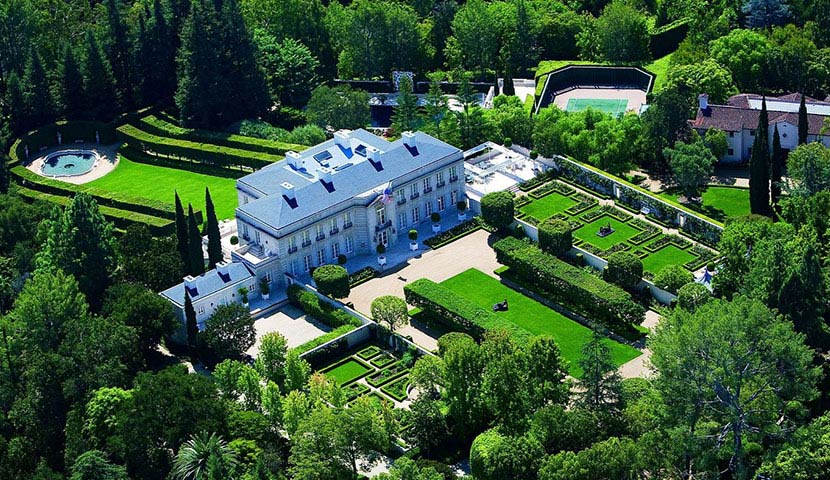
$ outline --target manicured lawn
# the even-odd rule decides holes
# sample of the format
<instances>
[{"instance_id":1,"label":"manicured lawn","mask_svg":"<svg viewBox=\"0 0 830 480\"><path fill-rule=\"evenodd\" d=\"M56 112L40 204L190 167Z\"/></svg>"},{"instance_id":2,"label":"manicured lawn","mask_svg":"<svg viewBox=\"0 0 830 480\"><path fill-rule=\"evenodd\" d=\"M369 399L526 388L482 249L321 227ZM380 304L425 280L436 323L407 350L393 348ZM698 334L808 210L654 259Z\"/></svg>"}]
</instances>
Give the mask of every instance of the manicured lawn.
<instances>
[{"instance_id":1,"label":"manicured lawn","mask_svg":"<svg viewBox=\"0 0 830 480\"><path fill-rule=\"evenodd\" d=\"M605 250L618 243L620 243L638 234L641 231L606 215L595 220L574 231L573 236L600 249ZM601 227L609 224L614 230L614 232L604 237L597 235Z\"/></svg>"},{"instance_id":2,"label":"manicured lawn","mask_svg":"<svg viewBox=\"0 0 830 480\"><path fill-rule=\"evenodd\" d=\"M504 285L498 280L475 269L470 269L440 283L446 288L486 309L491 309L492 304L507 299L509 306L509 311L496 313L536 335L550 335L556 342L564 359L570 363L568 371L573 377L581 377L582 371L578 364L582 348L591 338L591 330L536 301ZM620 365L640 355L640 352L632 347L611 340L607 340L614 364Z\"/></svg>"},{"instance_id":3,"label":"manicured lawn","mask_svg":"<svg viewBox=\"0 0 830 480\"><path fill-rule=\"evenodd\" d=\"M703 203L686 203L684 205L691 209L699 212L711 218L722 222L730 217L743 216L750 214L749 197L749 190L744 188L725 186L709 186L703 193L701 197ZM680 194L677 190L672 189L660 193L659 196L677 202Z\"/></svg>"},{"instance_id":4,"label":"manicured lawn","mask_svg":"<svg viewBox=\"0 0 830 480\"><path fill-rule=\"evenodd\" d=\"M658 273L662 268L668 265L682 265L696 258L694 255L673 245L667 245L654 253L650 253L642 260L644 271L650 272L654 274Z\"/></svg>"},{"instance_id":5,"label":"manicured lawn","mask_svg":"<svg viewBox=\"0 0 830 480\"><path fill-rule=\"evenodd\" d=\"M561 212L576 204L576 201L557 192L553 192L539 199L535 199L530 203L522 207L519 210L541 222L549 217Z\"/></svg>"},{"instance_id":6,"label":"manicured lawn","mask_svg":"<svg viewBox=\"0 0 830 480\"><path fill-rule=\"evenodd\" d=\"M193 203L194 209L205 210L205 187L209 188L219 221L234 218L234 211L238 202L235 187L235 179L196 173L184 170L134 162L121 155L117 168L105 176L90 183L88 185L112 191L124 192L131 195L157 200L174 203L174 190L178 192L185 209L188 203Z\"/></svg>"},{"instance_id":7,"label":"manicured lawn","mask_svg":"<svg viewBox=\"0 0 830 480\"><path fill-rule=\"evenodd\" d=\"M345 384L361 376L370 371L370 369L353 359L351 359L334 368L323 372L325 375L341 385Z\"/></svg>"}]
</instances>

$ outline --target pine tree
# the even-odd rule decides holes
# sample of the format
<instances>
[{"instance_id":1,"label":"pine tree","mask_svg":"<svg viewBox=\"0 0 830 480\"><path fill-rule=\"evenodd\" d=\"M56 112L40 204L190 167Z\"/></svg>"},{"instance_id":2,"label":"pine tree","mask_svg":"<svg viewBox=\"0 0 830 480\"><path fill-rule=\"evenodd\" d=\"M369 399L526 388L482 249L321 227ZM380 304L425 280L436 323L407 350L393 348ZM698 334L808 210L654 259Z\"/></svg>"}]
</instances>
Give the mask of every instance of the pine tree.
<instances>
[{"instance_id":1,"label":"pine tree","mask_svg":"<svg viewBox=\"0 0 830 480\"><path fill-rule=\"evenodd\" d=\"M213 269L217 263L221 262L223 258L221 243L221 236L213 202L208 188L206 188L206 205L208 248L207 246L208 256L208 269Z\"/></svg>"},{"instance_id":2,"label":"pine tree","mask_svg":"<svg viewBox=\"0 0 830 480\"><path fill-rule=\"evenodd\" d=\"M107 0L106 4L108 19L108 29L107 36L109 43L106 49L108 59L111 65L114 79L120 98L128 109L133 106L132 94L132 62L130 44L127 34L127 28L122 19L117 5L116 0Z\"/></svg>"},{"instance_id":3,"label":"pine tree","mask_svg":"<svg viewBox=\"0 0 830 480\"><path fill-rule=\"evenodd\" d=\"M201 275L205 272L204 263L204 256L202 246L202 239L192 206L189 203L188 212L188 242L190 275L195 276Z\"/></svg>"},{"instance_id":4,"label":"pine tree","mask_svg":"<svg viewBox=\"0 0 830 480\"><path fill-rule=\"evenodd\" d=\"M752 214L769 215L770 192L768 166L770 162L768 126L768 113L766 107L765 97L762 101L762 108L760 113L750 160L750 206Z\"/></svg>"},{"instance_id":5,"label":"pine tree","mask_svg":"<svg viewBox=\"0 0 830 480\"><path fill-rule=\"evenodd\" d=\"M186 275L191 271L188 241L188 225L180 199L177 192L175 192L176 231L177 245L177 249L181 258L183 267L182 277Z\"/></svg>"},{"instance_id":6,"label":"pine tree","mask_svg":"<svg viewBox=\"0 0 830 480\"><path fill-rule=\"evenodd\" d=\"M10 159L5 155L0 156L0 194L4 194L8 192L9 189L10 179L7 163Z\"/></svg>"},{"instance_id":7,"label":"pine tree","mask_svg":"<svg viewBox=\"0 0 830 480\"><path fill-rule=\"evenodd\" d=\"M199 333L196 313L189 294L185 292L184 306L187 343L191 358L195 357L198 344L198 333Z\"/></svg>"},{"instance_id":8,"label":"pine tree","mask_svg":"<svg viewBox=\"0 0 830 480\"><path fill-rule=\"evenodd\" d=\"M784 166L784 152L781 146L780 134L776 123L774 130L770 173L771 187L771 202L773 205L777 205L781 195L781 185Z\"/></svg>"},{"instance_id":9,"label":"pine tree","mask_svg":"<svg viewBox=\"0 0 830 480\"><path fill-rule=\"evenodd\" d=\"M50 90L49 80L44 70L40 56L33 50L25 72L24 81L25 87L25 100L26 108L29 119L28 129L50 123L55 121L54 106Z\"/></svg>"},{"instance_id":10,"label":"pine tree","mask_svg":"<svg viewBox=\"0 0 830 480\"><path fill-rule=\"evenodd\" d=\"M621 391L621 378L611 358L610 352L605 339L599 332L593 331L591 339L582 349L582 357L578 362L584 373L580 381L582 391L579 395L580 404L586 408L593 410L609 411L615 409L619 403Z\"/></svg>"},{"instance_id":11,"label":"pine tree","mask_svg":"<svg viewBox=\"0 0 830 480\"><path fill-rule=\"evenodd\" d=\"M10 117L9 121L11 129L13 133L23 133L28 122L28 118L26 114L25 93L19 77L15 72L11 72L8 77L6 85L5 100L5 106L10 113Z\"/></svg>"},{"instance_id":12,"label":"pine tree","mask_svg":"<svg viewBox=\"0 0 830 480\"><path fill-rule=\"evenodd\" d=\"M823 320L826 309L826 280L822 270L821 260L813 242L808 240L802 256L792 265L786 275L779 294L777 307L779 312L784 315L792 321L796 330L807 335L808 344L815 346L823 336L822 327Z\"/></svg>"},{"instance_id":13,"label":"pine tree","mask_svg":"<svg viewBox=\"0 0 830 480\"><path fill-rule=\"evenodd\" d=\"M449 111L448 101L441 88L439 76L434 74L431 78L429 89L425 99L424 114L424 123L428 132L432 135L441 138L441 125L444 118Z\"/></svg>"},{"instance_id":14,"label":"pine tree","mask_svg":"<svg viewBox=\"0 0 830 480\"><path fill-rule=\"evenodd\" d=\"M87 53L84 68L84 91L85 107L86 118L105 121L112 118L117 109L112 107L121 104L109 62L102 54L97 42L92 34L87 32Z\"/></svg>"},{"instance_id":15,"label":"pine tree","mask_svg":"<svg viewBox=\"0 0 830 480\"><path fill-rule=\"evenodd\" d=\"M61 73L59 106L59 110L67 120L76 120L81 118L84 114L85 96L83 79L73 51L69 46L65 51Z\"/></svg>"},{"instance_id":16,"label":"pine tree","mask_svg":"<svg viewBox=\"0 0 830 480\"><path fill-rule=\"evenodd\" d=\"M399 90L399 94L397 98L397 107L395 107L392 119L392 127L395 133L399 134L406 131L413 131L418 129L420 123L418 101L417 97L413 92L413 88L412 81L409 76L404 76L400 79Z\"/></svg>"},{"instance_id":17,"label":"pine tree","mask_svg":"<svg viewBox=\"0 0 830 480\"><path fill-rule=\"evenodd\" d=\"M798 143L799 145L808 143L807 142L809 127L809 123L808 114L806 106L805 94L801 94L801 97L798 115Z\"/></svg>"}]
</instances>

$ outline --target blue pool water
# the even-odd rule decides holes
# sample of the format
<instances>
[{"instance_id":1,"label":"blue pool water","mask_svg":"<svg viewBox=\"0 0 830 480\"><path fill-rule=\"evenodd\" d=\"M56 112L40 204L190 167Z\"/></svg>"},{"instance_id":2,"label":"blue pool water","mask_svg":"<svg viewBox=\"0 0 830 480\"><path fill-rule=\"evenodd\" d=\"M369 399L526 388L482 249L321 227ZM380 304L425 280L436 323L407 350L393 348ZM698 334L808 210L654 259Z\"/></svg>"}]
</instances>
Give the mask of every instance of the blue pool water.
<instances>
[{"instance_id":1,"label":"blue pool water","mask_svg":"<svg viewBox=\"0 0 830 480\"><path fill-rule=\"evenodd\" d=\"M85 151L74 151L72 152L60 152L49 156L44 162L42 169L42 173L47 176L70 176L79 175L87 172L92 169L96 159L96 155L91 152Z\"/></svg>"}]
</instances>

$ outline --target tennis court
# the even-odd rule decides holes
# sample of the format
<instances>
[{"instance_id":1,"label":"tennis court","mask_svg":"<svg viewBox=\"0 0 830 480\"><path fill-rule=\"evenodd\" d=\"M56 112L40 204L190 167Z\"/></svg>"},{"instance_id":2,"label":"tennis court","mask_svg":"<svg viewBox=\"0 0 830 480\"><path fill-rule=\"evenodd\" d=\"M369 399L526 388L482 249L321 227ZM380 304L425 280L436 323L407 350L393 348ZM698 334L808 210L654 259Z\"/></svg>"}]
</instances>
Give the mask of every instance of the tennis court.
<instances>
[{"instance_id":1,"label":"tennis court","mask_svg":"<svg viewBox=\"0 0 830 480\"><path fill-rule=\"evenodd\" d=\"M589 108L603 112L614 116L618 116L626 111L628 104L628 99L587 98L570 98L567 102L566 111L573 112L583 111Z\"/></svg>"}]
</instances>

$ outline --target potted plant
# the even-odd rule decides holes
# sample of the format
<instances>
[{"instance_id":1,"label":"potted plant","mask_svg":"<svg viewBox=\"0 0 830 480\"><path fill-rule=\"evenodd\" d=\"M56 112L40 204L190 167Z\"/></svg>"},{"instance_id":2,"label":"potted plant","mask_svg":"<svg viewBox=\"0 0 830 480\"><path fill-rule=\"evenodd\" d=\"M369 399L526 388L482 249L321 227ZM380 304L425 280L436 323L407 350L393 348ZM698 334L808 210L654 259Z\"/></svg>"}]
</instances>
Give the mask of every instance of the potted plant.
<instances>
[{"instance_id":1,"label":"potted plant","mask_svg":"<svg viewBox=\"0 0 830 480\"><path fill-rule=\"evenodd\" d=\"M348 259L347 260L347 256L344 254L340 254L337 256L337 260L338 264L342 266L346 264Z\"/></svg>"},{"instance_id":2,"label":"potted plant","mask_svg":"<svg viewBox=\"0 0 830 480\"><path fill-rule=\"evenodd\" d=\"M437 212L433 212L430 217L433 223L432 227L432 231L435 233L440 232L441 228L440 222L441 218L440 214Z\"/></svg>"},{"instance_id":3,"label":"potted plant","mask_svg":"<svg viewBox=\"0 0 830 480\"><path fill-rule=\"evenodd\" d=\"M458 221L462 221L466 220L466 216L467 202L464 200L459 200L456 205L456 206L458 210Z\"/></svg>"},{"instance_id":4,"label":"potted plant","mask_svg":"<svg viewBox=\"0 0 830 480\"><path fill-rule=\"evenodd\" d=\"M378 255L378 264L383 267L386 263L386 256L385 258L386 246L382 243L378 243L377 248L376 246L376 251Z\"/></svg>"},{"instance_id":5,"label":"potted plant","mask_svg":"<svg viewBox=\"0 0 830 480\"><path fill-rule=\"evenodd\" d=\"M263 300L269 300L270 290L270 285L268 281L265 277L264 277L260 279L259 288L260 286L260 292Z\"/></svg>"},{"instance_id":6,"label":"potted plant","mask_svg":"<svg viewBox=\"0 0 830 480\"><path fill-rule=\"evenodd\" d=\"M239 288L238 293L240 294L241 298L242 304L247 307L249 303L249 299L248 296L249 292L247 288L243 286L243 287Z\"/></svg>"},{"instance_id":7,"label":"potted plant","mask_svg":"<svg viewBox=\"0 0 830 480\"><path fill-rule=\"evenodd\" d=\"M410 241L410 248L413 252L414 251L418 249L418 243L417 241L418 237L418 233L416 229L411 229L408 233L408 237Z\"/></svg>"}]
</instances>

